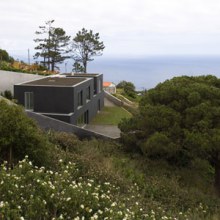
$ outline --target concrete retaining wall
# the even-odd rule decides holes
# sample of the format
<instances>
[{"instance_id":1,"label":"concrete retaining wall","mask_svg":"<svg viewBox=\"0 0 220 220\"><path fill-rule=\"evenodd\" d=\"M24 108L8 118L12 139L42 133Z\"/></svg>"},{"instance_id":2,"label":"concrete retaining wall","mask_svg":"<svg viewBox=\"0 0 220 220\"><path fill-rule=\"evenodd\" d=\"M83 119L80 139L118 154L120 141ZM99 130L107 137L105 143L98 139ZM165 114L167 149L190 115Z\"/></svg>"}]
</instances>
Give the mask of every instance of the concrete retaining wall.
<instances>
[{"instance_id":1,"label":"concrete retaining wall","mask_svg":"<svg viewBox=\"0 0 220 220\"><path fill-rule=\"evenodd\" d=\"M104 90L104 94L107 99L112 102L116 105L119 106L123 106L123 102L119 99L109 93L105 91Z\"/></svg>"},{"instance_id":2,"label":"concrete retaining wall","mask_svg":"<svg viewBox=\"0 0 220 220\"><path fill-rule=\"evenodd\" d=\"M24 82L33 80L38 79L45 77L45 76L33 74L29 74L17 72L13 72L9 71L0 70L0 93L5 91L6 90L10 90L14 95L14 88L13 88L15 84L23 83Z\"/></svg>"},{"instance_id":3,"label":"concrete retaining wall","mask_svg":"<svg viewBox=\"0 0 220 220\"><path fill-rule=\"evenodd\" d=\"M84 129L67 123L61 121L45 116L38 113L26 111L27 115L36 121L41 128L45 130L52 130L62 132L74 133L76 135L80 138L89 138L87 139L96 138L106 140L118 140L101 134Z\"/></svg>"}]
</instances>

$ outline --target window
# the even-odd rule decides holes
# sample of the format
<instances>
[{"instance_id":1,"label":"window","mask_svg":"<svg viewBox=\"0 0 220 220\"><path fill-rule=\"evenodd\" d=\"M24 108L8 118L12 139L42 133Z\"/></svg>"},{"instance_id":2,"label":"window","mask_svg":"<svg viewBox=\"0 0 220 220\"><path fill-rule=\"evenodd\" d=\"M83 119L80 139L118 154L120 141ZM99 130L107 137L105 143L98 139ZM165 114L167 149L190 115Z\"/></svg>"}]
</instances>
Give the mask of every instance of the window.
<instances>
[{"instance_id":1,"label":"window","mask_svg":"<svg viewBox=\"0 0 220 220\"><path fill-rule=\"evenodd\" d=\"M78 106L82 106L83 104L83 92L82 89L79 93L78 91Z\"/></svg>"},{"instance_id":2,"label":"window","mask_svg":"<svg viewBox=\"0 0 220 220\"><path fill-rule=\"evenodd\" d=\"M99 98L98 103L98 111L102 110L101 109L101 102Z\"/></svg>"},{"instance_id":3,"label":"window","mask_svg":"<svg viewBox=\"0 0 220 220\"><path fill-rule=\"evenodd\" d=\"M33 103L34 105L33 100L33 92L25 92L25 104L24 102L25 106L25 109L28 110L33 110Z\"/></svg>"},{"instance_id":4,"label":"window","mask_svg":"<svg viewBox=\"0 0 220 220\"><path fill-rule=\"evenodd\" d=\"M97 94L97 89L96 86L97 88L96 82L95 78L94 80L93 78L94 90L94 95Z\"/></svg>"},{"instance_id":5,"label":"window","mask_svg":"<svg viewBox=\"0 0 220 220\"><path fill-rule=\"evenodd\" d=\"M102 80L100 78L98 81L98 93L101 92L102 88Z\"/></svg>"},{"instance_id":6,"label":"window","mask_svg":"<svg viewBox=\"0 0 220 220\"><path fill-rule=\"evenodd\" d=\"M90 96L91 98L90 93L90 87L89 85L86 89L86 99L89 100L90 100Z\"/></svg>"}]
</instances>

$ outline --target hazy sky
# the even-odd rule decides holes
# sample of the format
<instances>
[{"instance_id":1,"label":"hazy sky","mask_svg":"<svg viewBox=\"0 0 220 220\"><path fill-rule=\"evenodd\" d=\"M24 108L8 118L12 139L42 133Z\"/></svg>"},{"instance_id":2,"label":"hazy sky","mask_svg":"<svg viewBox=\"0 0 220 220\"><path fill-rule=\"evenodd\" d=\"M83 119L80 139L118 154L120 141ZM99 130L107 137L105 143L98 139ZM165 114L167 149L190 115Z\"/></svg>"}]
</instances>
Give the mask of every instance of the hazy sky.
<instances>
[{"instance_id":1,"label":"hazy sky","mask_svg":"<svg viewBox=\"0 0 220 220\"><path fill-rule=\"evenodd\" d=\"M44 25L44 22L51 19L55 20L54 26L61 27L66 31L68 35L74 36L76 32L82 28L91 29L99 33L106 46L104 53L104 57L118 57L122 56L135 57L149 55L166 54L171 55L175 54L210 55L220 54L220 0L58 0L0 0L0 48L5 49L11 54L26 56L29 47L33 56L34 53L34 44L35 33L39 25Z\"/></svg>"}]
</instances>

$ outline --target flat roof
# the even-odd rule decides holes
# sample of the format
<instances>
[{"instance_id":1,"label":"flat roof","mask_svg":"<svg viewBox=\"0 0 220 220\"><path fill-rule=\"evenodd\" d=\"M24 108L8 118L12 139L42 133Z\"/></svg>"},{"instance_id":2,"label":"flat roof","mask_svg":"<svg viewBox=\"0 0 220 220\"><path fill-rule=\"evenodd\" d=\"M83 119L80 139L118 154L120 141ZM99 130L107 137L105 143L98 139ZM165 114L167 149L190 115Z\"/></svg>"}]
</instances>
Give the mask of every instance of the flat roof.
<instances>
[{"instance_id":1,"label":"flat roof","mask_svg":"<svg viewBox=\"0 0 220 220\"><path fill-rule=\"evenodd\" d=\"M73 78L67 77L69 78L61 77L48 77L41 79L32 81L25 83L21 84L24 85L34 85L39 86L37 85L44 86L73 86L86 80L88 79L81 77L83 78Z\"/></svg>"}]
</instances>

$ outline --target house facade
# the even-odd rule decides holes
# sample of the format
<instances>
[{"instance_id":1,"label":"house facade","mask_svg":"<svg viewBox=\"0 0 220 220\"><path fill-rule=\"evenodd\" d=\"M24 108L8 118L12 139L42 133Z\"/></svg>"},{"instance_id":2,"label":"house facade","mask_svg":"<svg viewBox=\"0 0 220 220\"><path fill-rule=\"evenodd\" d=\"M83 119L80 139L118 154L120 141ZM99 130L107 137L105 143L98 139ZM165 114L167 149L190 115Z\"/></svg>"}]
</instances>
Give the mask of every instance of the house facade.
<instances>
[{"instance_id":1,"label":"house facade","mask_svg":"<svg viewBox=\"0 0 220 220\"><path fill-rule=\"evenodd\" d=\"M68 74L51 77L49 77L20 84L14 86L14 96L18 101L18 103L23 105L27 111L33 111L65 122L80 126L88 124L97 113L99 111L103 108L104 104L104 94L102 86L103 78L103 74L74 74L76 75Z\"/></svg>"},{"instance_id":2,"label":"house facade","mask_svg":"<svg viewBox=\"0 0 220 220\"><path fill-rule=\"evenodd\" d=\"M116 92L116 85L114 83L110 82L103 82L103 89L107 92L109 92L111 94L115 94Z\"/></svg>"}]
</instances>

